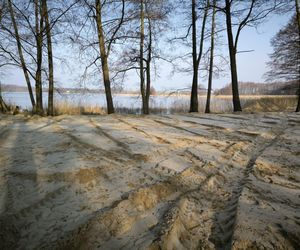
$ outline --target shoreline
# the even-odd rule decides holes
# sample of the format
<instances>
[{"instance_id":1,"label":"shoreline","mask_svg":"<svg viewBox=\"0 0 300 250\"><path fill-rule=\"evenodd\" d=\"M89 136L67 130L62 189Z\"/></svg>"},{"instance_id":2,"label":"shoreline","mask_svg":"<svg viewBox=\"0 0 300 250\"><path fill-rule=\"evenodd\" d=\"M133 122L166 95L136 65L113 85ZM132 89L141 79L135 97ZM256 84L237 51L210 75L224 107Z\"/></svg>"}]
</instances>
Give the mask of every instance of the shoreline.
<instances>
[{"instance_id":1,"label":"shoreline","mask_svg":"<svg viewBox=\"0 0 300 250\"><path fill-rule=\"evenodd\" d=\"M264 98L273 97L282 98L286 97L288 98L292 98L299 97L296 95L273 95L269 94L271 95L240 95L240 98ZM170 97L175 96L190 97L190 93L159 93L157 94L151 95L151 97L166 97L164 96ZM83 95L105 95L105 93L100 93L88 92L84 93L76 92L65 92L61 93L55 92L55 94L60 95L70 95L74 94ZM113 93L112 96L127 96L138 97L141 95L138 93ZM224 98L224 99L228 98L232 98L232 95L216 95L212 94L212 98ZM29 93L25 91L12 91L8 92L6 91L2 91L2 94L8 94L19 93L25 94ZM198 94L198 97L203 98L207 98L206 94ZM48 94L48 92L44 91L43 90L43 94Z\"/></svg>"}]
</instances>

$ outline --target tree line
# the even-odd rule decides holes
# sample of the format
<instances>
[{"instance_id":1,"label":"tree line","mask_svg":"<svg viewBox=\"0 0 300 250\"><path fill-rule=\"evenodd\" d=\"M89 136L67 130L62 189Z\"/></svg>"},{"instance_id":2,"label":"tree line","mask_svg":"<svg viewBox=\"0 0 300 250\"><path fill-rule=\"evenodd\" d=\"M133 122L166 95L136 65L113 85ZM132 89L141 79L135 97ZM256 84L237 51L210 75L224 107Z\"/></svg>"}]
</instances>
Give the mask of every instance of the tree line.
<instances>
[{"instance_id":1,"label":"tree line","mask_svg":"<svg viewBox=\"0 0 300 250\"><path fill-rule=\"evenodd\" d=\"M238 43L243 30L248 27L255 27L266 20L269 15L287 12L295 13L291 23L279 32L272 41L274 52L271 56L269 76L300 81L299 71L300 25L299 0L284 1L280 0L250 0L244 1L236 0L79 0L0 0L0 70L9 67L17 67L22 69L34 113L42 115L47 111L47 115L54 115L55 64L61 64L65 61L55 54L55 48L60 48L64 46L71 48L70 57L76 58L85 65L85 70L81 77L83 82L92 77L100 78L104 84L108 115L115 112L112 94L112 84L123 81L130 71L136 71L140 84L140 93L142 100L142 114L150 114L149 103L152 88L151 83L161 61L171 64L175 70L183 70L182 64L186 61L190 63L188 70L191 74L190 112L198 112L198 102L199 78L206 75L208 80L207 85L207 99L205 112L209 114L213 77L217 76L221 67L218 61L218 43L222 34L226 34L231 78L231 87L233 107L233 111L243 111L240 102L236 54L250 52L238 50ZM189 52L184 54L168 52L162 47L169 46L184 46ZM43 97L42 92L46 82L48 89L48 102L46 110L43 105ZM176 32L168 29L172 22L176 22ZM172 34L167 41L162 41L165 33ZM299 83L299 97L297 109L299 112L300 87ZM293 57L286 57L287 51L291 53ZM279 41L291 40L283 45Z\"/></svg>"}]
</instances>

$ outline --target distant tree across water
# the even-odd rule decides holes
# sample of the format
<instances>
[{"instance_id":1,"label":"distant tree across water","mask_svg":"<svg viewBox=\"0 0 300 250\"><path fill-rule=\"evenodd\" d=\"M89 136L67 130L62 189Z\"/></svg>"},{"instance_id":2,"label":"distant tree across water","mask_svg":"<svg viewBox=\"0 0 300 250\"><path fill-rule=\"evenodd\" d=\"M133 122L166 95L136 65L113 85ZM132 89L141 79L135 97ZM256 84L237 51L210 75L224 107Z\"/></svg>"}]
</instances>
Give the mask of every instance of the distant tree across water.
<instances>
[{"instance_id":1,"label":"distant tree across water","mask_svg":"<svg viewBox=\"0 0 300 250\"><path fill-rule=\"evenodd\" d=\"M294 81L282 82L263 83L247 82L239 82L239 88L240 94L245 95L296 95L298 92L298 84L299 84L297 80ZM227 84L226 86L220 89L215 91L216 96L217 95L231 95L232 91L231 84Z\"/></svg>"}]
</instances>

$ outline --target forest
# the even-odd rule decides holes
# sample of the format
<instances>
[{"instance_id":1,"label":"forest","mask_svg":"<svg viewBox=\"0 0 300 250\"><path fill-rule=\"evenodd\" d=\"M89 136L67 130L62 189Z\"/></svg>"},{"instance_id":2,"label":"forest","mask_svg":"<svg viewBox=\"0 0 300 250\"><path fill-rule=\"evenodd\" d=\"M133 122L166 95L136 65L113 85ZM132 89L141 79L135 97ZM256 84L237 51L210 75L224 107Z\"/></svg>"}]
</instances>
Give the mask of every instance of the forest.
<instances>
[{"instance_id":1,"label":"forest","mask_svg":"<svg viewBox=\"0 0 300 250\"><path fill-rule=\"evenodd\" d=\"M56 68L71 62L65 58L72 58L71 63L82 64L85 69L80 76L80 84L94 81L99 82L105 92L106 112L110 114L115 112L113 93L115 89L122 85L128 74L135 72L140 84L139 92L142 103L141 110L143 114L150 114L149 102L152 87L151 83L153 78L159 75L159 65L162 61L170 64L174 71L189 72L191 79L189 112L199 112L198 97L200 87L199 78L207 78L205 113L211 112L210 108L213 78L222 74L224 64L228 64L230 70L233 111L242 111L236 59L238 53L251 53L251 51L239 51L238 46L239 39L243 34L243 30L257 27L266 21L269 17L288 13L294 15L289 23L278 32L271 42L274 52L270 55L269 70L265 77L270 81L299 81L299 9L297 9L298 1L262 1L258 0L248 1L186 1L182 0L170 1L165 0L145 1L86 1L82 0L54 1L8 1L2 0L0 16L0 56L1 60L0 69L3 76L7 69L17 68L22 69L31 103L33 113L41 115L54 115L54 95L56 88ZM219 55L218 46L223 42L227 43L228 55ZM43 87L48 91L48 102L45 108L43 101ZM67 53L62 56L54 54L66 47ZM1 111L8 108L1 96ZM178 46L184 46L187 50L175 51ZM295 110L299 112L299 101ZM299 88L294 93L299 93Z\"/></svg>"}]
</instances>

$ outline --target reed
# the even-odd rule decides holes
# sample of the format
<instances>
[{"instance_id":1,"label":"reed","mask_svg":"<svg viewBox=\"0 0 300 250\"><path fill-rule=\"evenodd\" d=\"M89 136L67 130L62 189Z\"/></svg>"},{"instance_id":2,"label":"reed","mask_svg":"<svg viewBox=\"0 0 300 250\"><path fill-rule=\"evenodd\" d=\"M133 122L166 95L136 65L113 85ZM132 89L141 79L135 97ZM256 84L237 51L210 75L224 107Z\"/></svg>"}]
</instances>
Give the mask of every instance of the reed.
<instances>
[{"instance_id":1,"label":"reed","mask_svg":"<svg viewBox=\"0 0 300 250\"><path fill-rule=\"evenodd\" d=\"M243 110L246 112L271 112L294 111L297 104L297 96L257 96L242 95L240 98ZM82 105L78 103L75 103L70 100L64 100L55 102L54 111L55 115L61 115L65 114L70 115L101 115L106 114L106 108L98 105ZM173 103L168 103L168 106L163 102L150 105L150 114L159 114L163 115L167 114L184 113L189 112L189 98L176 99ZM211 102L211 113L225 113L232 112L232 96L213 96ZM116 102L115 107L116 113L123 114L141 114L141 108L120 106ZM206 96L199 96L199 113L204 113L206 101ZM11 113L16 109L16 105L12 103L7 104ZM32 110L19 110L23 113L32 113Z\"/></svg>"},{"instance_id":2,"label":"reed","mask_svg":"<svg viewBox=\"0 0 300 250\"><path fill-rule=\"evenodd\" d=\"M54 114L57 115L67 114L70 115L101 115L106 113L106 112L105 108L95 105L87 105L83 106L78 104L75 104L71 102L65 101L59 101L61 102L57 102L54 106Z\"/></svg>"}]
</instances>

